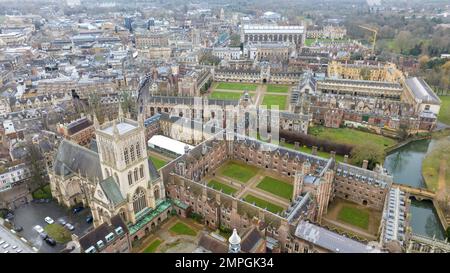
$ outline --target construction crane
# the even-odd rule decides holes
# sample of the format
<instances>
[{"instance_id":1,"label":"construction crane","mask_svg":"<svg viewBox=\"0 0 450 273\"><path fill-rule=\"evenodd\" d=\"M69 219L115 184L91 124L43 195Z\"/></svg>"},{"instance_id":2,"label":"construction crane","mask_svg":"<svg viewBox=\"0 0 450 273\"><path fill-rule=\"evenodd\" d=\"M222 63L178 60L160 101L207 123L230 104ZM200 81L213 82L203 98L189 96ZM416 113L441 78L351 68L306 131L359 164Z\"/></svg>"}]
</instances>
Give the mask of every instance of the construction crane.
<instances>
[{"instance_id":1,"label":"construction crane","mask_svg":"<svg viewBox=\"0 0 450 273\"><path fill-rule=\"evenodd\" d=\"M358 26L364 29L368 30L374 33L373 37L372 50L372 54L375 54L375 49L376 39L378 31L377 29L371 28L366 26L360 25Z\"/></svg>"}]
</instances>

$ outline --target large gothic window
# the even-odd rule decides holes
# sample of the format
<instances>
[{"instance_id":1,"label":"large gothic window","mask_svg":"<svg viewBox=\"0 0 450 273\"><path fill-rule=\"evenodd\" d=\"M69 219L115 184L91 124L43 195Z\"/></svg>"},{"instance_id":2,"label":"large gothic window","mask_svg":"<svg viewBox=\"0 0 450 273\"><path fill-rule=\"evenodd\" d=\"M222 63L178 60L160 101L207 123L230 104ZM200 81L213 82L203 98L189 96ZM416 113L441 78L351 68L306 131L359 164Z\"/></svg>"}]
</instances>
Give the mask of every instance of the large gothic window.
<instances>
[{"instance_id":1,"label":"large gothic window","mask_svg":"<svg viewBox=\"0 0 450 273\"><path fill-rule=\"evenodd\" d=\"M128 165L129 163L129 158L128 149L126 148L124 148L124 159L126 164Z\"/></svg>"},{"instance_id":2,"label":"large gothic window","mask_svg":"<svg viewBox=\"0 0 450 273\"><path fill-rule=\"evenodd\" d=\"M130 170L128 173L128 179L129 185L132 185L133 181L132 178L132 174Z\"/></svg>"},{"instance_id":3,"label":"large gothic window","mask_svg":"<svg viewBox=\"0 0 450 273\"><path fill-rule=\"evenodd\" d=\"M131 162L134 162L135 160L135 154L134 145L132 145L131 144L130 149Z\"/></svg>"},{"instance_id":4,"label":"large gothic window","mask_svg":"<svg viewBox=\"0 0 450 273\"><path fill-rule=\"evenodd\" d=\"M140 178L143 178L144 176L144 168L142 164L140 167Z\"/></svg>"},{"instance_id":5,"label":"large gothic window","mask_svg":"<svg viewBox=\"0 0 450 273\"><path fill-rule=\"evenodd\" d=\"M134 213L137 213L144 209L147 205L146 203L144 190L142 188L138 188L134 195L133 196L133 205Z\"/></svg>"},{"instance_id":6,"label":"large gothic window","mask_svg":"<svg viewBox=\"0 0 450 273\"><path fill-rule=\"evenodd\" d=\"M138 170L136 167L134 170L134 178L136 182L139 178L138 175Z\"/></svg>"},{"instance_id":7,"label":"large gothic window","mask_svg":"<svg viewBox=\"0 0 450 273\"><path fill-rule=\"evenodd\" d=\"M136 145L136 153L138 160L141 156L141 153L139 141Z\"/></svg>"}]
</instances>

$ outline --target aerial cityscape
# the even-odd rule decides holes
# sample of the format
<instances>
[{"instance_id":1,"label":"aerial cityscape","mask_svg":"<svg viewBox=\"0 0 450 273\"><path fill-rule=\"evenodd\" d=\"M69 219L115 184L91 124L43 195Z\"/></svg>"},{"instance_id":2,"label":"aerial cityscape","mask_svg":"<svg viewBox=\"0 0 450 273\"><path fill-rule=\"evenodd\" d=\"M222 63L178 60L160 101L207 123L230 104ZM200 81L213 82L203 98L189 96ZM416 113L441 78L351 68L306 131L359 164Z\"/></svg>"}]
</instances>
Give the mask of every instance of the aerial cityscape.
<instances>
[{"instance_id":1,"label":"aerial cityscape","mask_svg":"<svg viewBox=\"0 0 450 273\"><path fill-rule=\"evenodd\" d=\"M0 253L359 253L450 253L450 2L446 0L187 0L0 0Z\"/></svg>"}]
</instances>

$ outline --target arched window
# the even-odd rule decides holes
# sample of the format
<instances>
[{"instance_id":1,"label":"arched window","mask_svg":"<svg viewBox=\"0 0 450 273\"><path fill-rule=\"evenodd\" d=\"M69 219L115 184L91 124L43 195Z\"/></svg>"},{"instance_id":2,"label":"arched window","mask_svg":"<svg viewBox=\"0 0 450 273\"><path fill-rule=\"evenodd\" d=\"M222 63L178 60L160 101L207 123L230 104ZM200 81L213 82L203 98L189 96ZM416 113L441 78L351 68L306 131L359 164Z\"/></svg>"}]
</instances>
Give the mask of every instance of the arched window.
<instances>
[{"instance_id":1,"label":"arched window","mask_svg":"<svg viewBox=\"0 0 450 273\"><path fill-rule=\"evenodd\" d=\"M128 179L129 185L132 185L133 181L132 178L132 174L130 170L128 173Z\"/></svg>"},{"instance_id":2,"label":"arched window","mask_svg":"<svg viewBox=\"0 0 450 273\"><path fill-rule=\"evenodd\" d=\"M108 169L106 167L105 170L106 177L109 177L110 175L110 173Z\"/></svg>"},{"instance_id":3,"label":"arched window","mask_svg":"<svg viewBox=\"0 0 450 273\"><path fill-rule=\"evenodd\" d=\"M126 148L124 148L124 159L126 164L128 165L129 163L129 158L128 149Z\"/></svg>"},{"instance_id":4,"label":"arched window","mask_svg":"<svg viewBox=\"0 0 450 273\"><path fill-rule=\"evenodd\" d=\"M144 168L142 164L140 167L140 178L143 178L144 176Z\"/></svg>"},{"instance_id":5,"label":"arched window","mask_svg":"<svg viewBox=\"0 0 450 273\"><path fill-rule=\"evenodd\" d=\"M146 203L144 190L142 188L138 188L133 196L133 205L134 213L137 213L144 209L147 206Z\"/></svg>"},{"instance_id":6,"label":"arched window","mask_svg":"<svg viewBox=\"0 0 450 273\"><path fill-rule=\"evenodd\" d=\"M131 162L134 162L135 160L135 154L134 145L131 145L130 148L130 152Z\"/></svg>"},{"instance_id":7,"label":"arched window","mask_svg":"<svg viewBox=\"0 0 450 273\"><path fill-rule=\"evenodd\" d=\"M141 156L141 153L139 141L136 145L136 153L138 160Z\"/></svg>"},{"instance_id":8,"label":"arched window","mask_svg":"<svg viewBox=\"0 0 450 273\"><path fill-rule=\"evenodd\" d=\"M136 167L134 170L134 178L136 182L139 178L138 175L138 170Z\"/></svg>"}]
</instances>

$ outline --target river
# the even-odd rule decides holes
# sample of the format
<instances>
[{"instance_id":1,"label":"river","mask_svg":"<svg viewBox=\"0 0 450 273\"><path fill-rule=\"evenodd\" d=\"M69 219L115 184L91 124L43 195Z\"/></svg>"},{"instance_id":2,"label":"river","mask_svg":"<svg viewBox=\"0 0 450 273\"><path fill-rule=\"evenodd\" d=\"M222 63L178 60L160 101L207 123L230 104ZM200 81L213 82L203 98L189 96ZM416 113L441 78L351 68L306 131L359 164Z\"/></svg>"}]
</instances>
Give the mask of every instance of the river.
<instances>
[{"instance_id":1,"label":"river","mask_svg":"<svg viewBox=\"0 0 450 273\"><path fill-rule=\"evenodd\" d=\"M395 183L408 185L414 187L419 187L426 188L422 175L422 162L426 155L432 148L435 144L435 140L422 140L414 141L395 150L388 155L385 160L384 166L393 177ZM440 239L444 239L444 230L440 222L432 202L428 201L422 201L420 202L413 199L411 203L411 216L410 223L413 233L415 233L431 237L435 236Z\"/></svg>"}]
</instances>

